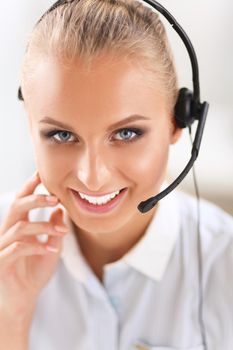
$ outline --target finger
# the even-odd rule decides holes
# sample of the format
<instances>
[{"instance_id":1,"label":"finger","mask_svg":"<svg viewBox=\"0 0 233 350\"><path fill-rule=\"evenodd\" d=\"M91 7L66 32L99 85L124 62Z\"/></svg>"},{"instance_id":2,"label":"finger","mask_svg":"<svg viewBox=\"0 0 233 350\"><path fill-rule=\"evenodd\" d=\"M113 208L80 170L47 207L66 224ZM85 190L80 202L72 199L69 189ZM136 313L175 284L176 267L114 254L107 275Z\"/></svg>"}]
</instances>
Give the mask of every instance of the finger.
<instances>
[{"instance_id":1,"label":"finger","mask_svg":"<svg viewBox=\"0 0 233 350\"><path fill-rule=\"evenodd\" d=\"M53 226L62 226L67 227L67 226L64 221L64 213L62 208L57 208L56 210L52 212L50 216L49 221Z\"/></svg>"},{"instance_id":2,"label":"finger","mask_svg":"<svg viewBox=\"0 0 233 350\"><path fill-rule=\"evenodd\" d=\"M36 238L37 235L45 234L46 233L47 235L63 237L68 232L68 228L65 232L65 227L58 228L60 227L55 228L53 224L48 222L32 222L34 223L23 221L19 221L8 230L6 234L5 234L0 237L0 250L2 250L15 241L19 240L19 241L32 236ZM36 242L36 239L32 240L31 238L30 242ZM29 238L28 240L24 240L29 242Z\"/></svg>"},{"instance_id":3,"label":"finger","mask_svg":"<svg viewBox=\"0 0 233 350\"><path fill-rule=\"evenodd\" d=\"M24 220L22 221L27 221L28 219L28 212L33 209L44 207L49 207L57 205L59 202L58 198L57 198L53 196L41 195L37 195L33 194L26 197L15 199L13 203L11 205L6 216L1 228L0 237L3 233L1 232L6 232L8 229L19 221Z\"/></svg>"},{"instance_id":4,"label":"finger","mask_svg":"<svg viewBox=\"0 0 233 350\"><path fill-rule=\"evenodd\" d=\"M65 224L63 218L63 210L60 208L59 208L56 210L51 214L49 222L54 226L58 227L62 226L67 228L67 234L69 233L69 229ZM62 244L63 238L58 236L49 236L48 239L47 245L51 246L57 249L59 253L62 249Z\"/></svg>"},{"instance_id":5,"label":"finger","mask_svg":"<svg viewBox=\"0 0 233 350\"><path fill-rule=\"evenodd\" d=\"M59 203L59 199L55 196L46 195L40 194L32 194L22 198L16 199L12 205L12 208L15 214L16 212L19 216L24 214L33 209L56 205Z\"/></svg>"},{"instance_id":6,"label":"finger","mask_svg":"<svg viewBox=\"0 0 233 350\"><path fill-rule=\"evenodd\" d=\"M33 193L33 192L38 185L41 181L37 170L32 177L28 180L27 181L20 190L16 193L15 197L8 210L0 228L0 235L2 235L8 228L19 220L19 218L15 212L14 211L15 202L17 202L17 200L25 195ZM25 217L20 219L27 219L27 215L25 215Z\"/></svg>"},{"instance_id":7,"label":"finger","mask_svg":"<svg viewBox=\"0 0 233 350\"><path fill-rule=\"evenodd\" d=\"M34 173L33 176L28 179L23 186L16 194L15 198L21 198L33 193L34 191L41 181L38 171Z\"/></svg>"},{"instance_id":8,"label":"finger","mask_svg":"<svg viewBox=\"0 0 233 350\"><path fill-rule=\"evenodd\" d=\"M13 263L20 257L27 256L40 255L44 255L50 253L50 252L46 247L41 244L37 243L30 243L18 241L16 241L1 251L0 252L0 261L1 271L3 268L3 270L8 266Z\"/></svg>"}]
</instances>

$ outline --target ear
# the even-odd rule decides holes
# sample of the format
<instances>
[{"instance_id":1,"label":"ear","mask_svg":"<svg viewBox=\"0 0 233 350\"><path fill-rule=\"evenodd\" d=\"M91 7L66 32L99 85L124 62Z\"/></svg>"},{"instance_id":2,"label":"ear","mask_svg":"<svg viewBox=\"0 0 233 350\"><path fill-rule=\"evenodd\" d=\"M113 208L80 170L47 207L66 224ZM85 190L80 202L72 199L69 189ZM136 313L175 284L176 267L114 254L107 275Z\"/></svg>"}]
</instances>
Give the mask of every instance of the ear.
<instances>
[{"instance_id":1,"label":"ear","mask_svg":"<svg viewBox=\"0 0 233 350\"><path fill-rule=\"evenodd\" d=\"M178 127L176 123L174 116L172 119L171 126L170 143L170 144L174 144L179 140L182 135L183 129Z\"/></svg>"}]
</instances>

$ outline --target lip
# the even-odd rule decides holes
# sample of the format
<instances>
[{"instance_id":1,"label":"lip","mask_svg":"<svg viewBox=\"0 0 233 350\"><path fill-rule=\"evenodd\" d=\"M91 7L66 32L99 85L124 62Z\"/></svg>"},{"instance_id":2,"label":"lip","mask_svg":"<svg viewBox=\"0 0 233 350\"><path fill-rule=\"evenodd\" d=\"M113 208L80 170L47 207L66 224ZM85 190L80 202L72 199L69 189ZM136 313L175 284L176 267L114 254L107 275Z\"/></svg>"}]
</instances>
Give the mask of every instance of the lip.
<instances>
[{"instance_id":1,"label":"lip","mask_svg":"<svg viewBox=\"0 0 233 350\"><path fill-rule=\"evenodd\" d=\"M71 189L72 194L76 202L80 207L80 208L85 210L86 211L93 213L101 214L106 213L111 211L115 208L122 202L125 197L127 192L128 192L128 188L124 188L116 197L107 203L102 205L96 205L89 203L84 199L82 199L79 194L79 193Z\"/></svg>"}]
</instances>

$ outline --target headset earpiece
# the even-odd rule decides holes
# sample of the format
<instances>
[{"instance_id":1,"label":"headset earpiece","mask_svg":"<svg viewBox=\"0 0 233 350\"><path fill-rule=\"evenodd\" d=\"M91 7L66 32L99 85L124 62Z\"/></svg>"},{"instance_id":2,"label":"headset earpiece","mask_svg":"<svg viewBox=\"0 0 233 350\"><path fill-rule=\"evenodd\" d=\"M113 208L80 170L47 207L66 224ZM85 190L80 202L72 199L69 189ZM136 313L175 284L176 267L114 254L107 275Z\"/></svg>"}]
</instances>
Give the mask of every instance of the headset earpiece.
<instances>
[{"instance_id":1,"label":"headset earpiece","mask_svg":"<svg viewBox=\"0 0 233 350\"><path fill-rule=\"evenodd\" d=\"M180 88L179 93L175 107L175 117L176 123L179 128L185 128L190 126L195 120L195 110L194 105L195 105L192 91L186 88Z\"/></svg>"}]
</instances>

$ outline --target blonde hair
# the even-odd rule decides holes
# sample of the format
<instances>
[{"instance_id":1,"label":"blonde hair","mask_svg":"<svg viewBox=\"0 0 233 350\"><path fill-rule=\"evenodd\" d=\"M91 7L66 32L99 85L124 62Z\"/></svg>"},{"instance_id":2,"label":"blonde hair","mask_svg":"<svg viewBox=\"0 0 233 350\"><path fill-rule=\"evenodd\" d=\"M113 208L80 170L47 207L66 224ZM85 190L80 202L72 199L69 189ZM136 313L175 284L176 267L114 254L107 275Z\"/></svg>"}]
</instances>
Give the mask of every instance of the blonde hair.
<instances>
[{"instance_id":1,"label":"blonde hair","mask_svg":"<svg viewBox=\"0 0 233 350\"><path fill-rule=\"evenodd\" d=\"M49 57L55 57L62 62L73 63L78 56L88 67L94 58L103 53L112 53L119 57L129 57L139 59L138 62L152 72L153 79L157 80L160 79L165 89L168 99L169 110L173 110L177 99L178 91L177 77L173 58L164 26L160 19L159 15L149 7L135 0L71 0L64 4L59 6L49 13L44 16L37 24L32 32L29 36L27 47L21 70L21 80L22 92L30 90L29 86L30 80L33 76L33 72L40 58Z\"/></svg>"}]
</instances>

